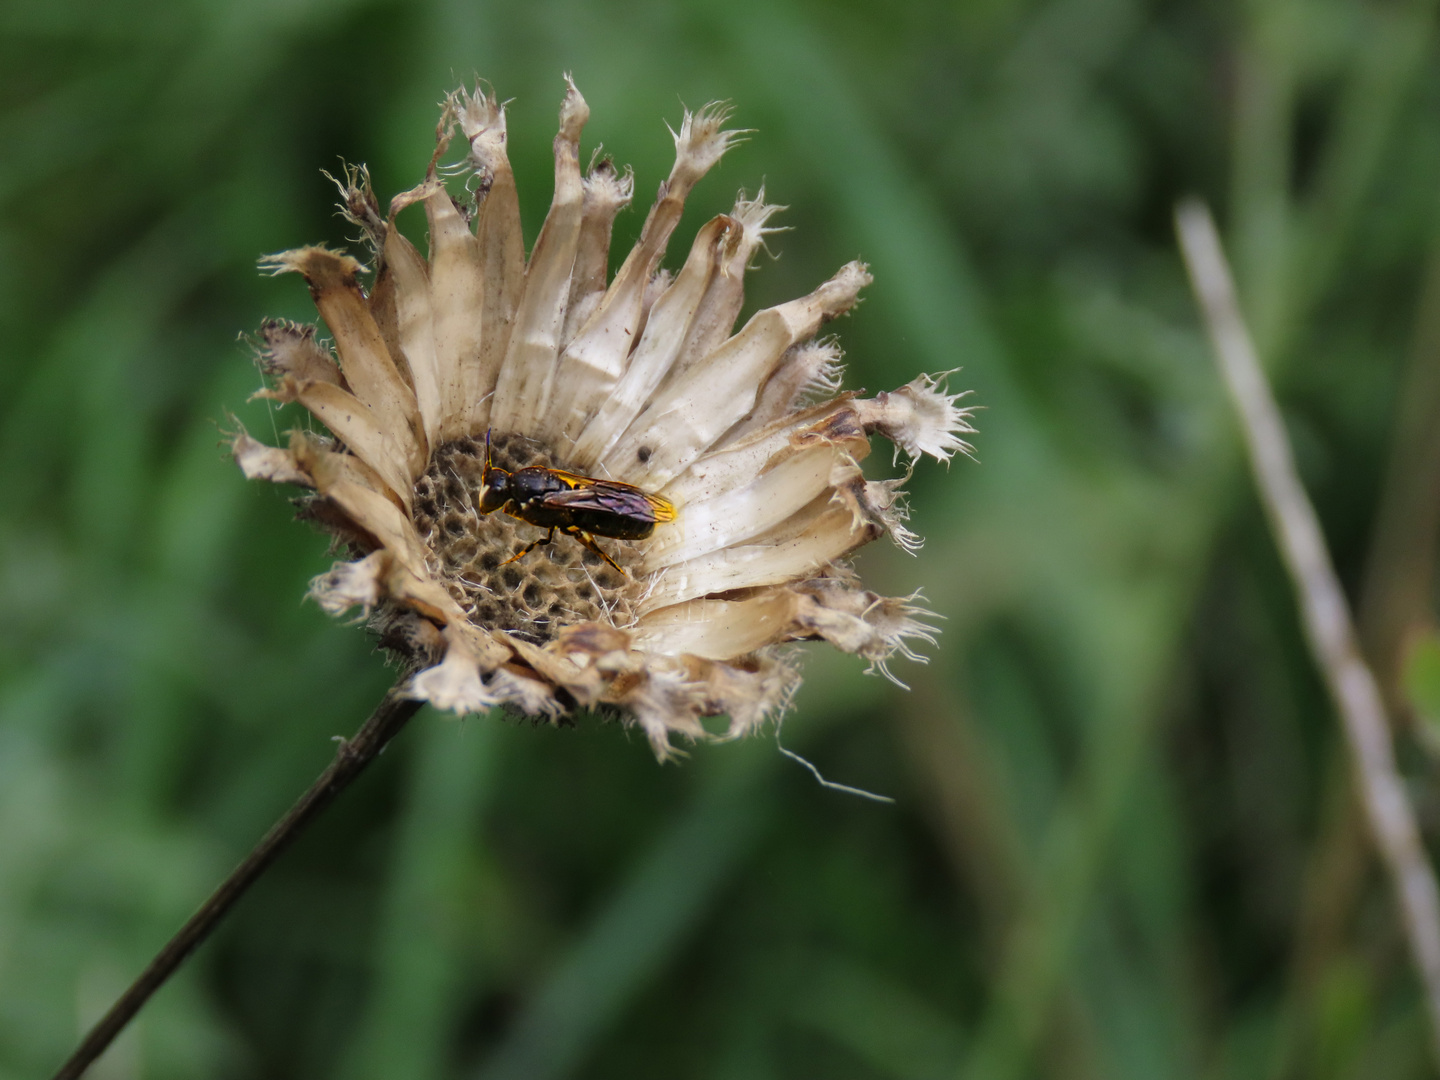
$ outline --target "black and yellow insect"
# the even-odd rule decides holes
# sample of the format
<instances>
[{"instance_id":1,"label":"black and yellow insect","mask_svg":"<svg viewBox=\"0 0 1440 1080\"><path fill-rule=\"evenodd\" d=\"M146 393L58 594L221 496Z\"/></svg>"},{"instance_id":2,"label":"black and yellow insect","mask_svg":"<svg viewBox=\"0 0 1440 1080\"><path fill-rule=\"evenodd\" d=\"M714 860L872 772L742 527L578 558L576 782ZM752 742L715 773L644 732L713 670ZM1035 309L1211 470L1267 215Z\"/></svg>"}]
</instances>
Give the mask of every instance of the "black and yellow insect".
<instances>
[{"instance_id":1,"label":"black and yellow insect","mask_svg":"<svg viewBox=\"0 0 1440 1080\"><path fill-rule=\"evenodd\" d=\"M492 466L489 435L487 431L485 464L478 510L483 516L499 510L516 519L549 530L544 537L528 544L505 564L521 559L539 545L552 542L556 529L571 536L623 574L624 570L594 542L596 536L628 540L648 539L657 525L675 520L675 506L664 498L628 484L589 477L545 467L531 466L511 472Z\"/></svg>"}]
</instances>

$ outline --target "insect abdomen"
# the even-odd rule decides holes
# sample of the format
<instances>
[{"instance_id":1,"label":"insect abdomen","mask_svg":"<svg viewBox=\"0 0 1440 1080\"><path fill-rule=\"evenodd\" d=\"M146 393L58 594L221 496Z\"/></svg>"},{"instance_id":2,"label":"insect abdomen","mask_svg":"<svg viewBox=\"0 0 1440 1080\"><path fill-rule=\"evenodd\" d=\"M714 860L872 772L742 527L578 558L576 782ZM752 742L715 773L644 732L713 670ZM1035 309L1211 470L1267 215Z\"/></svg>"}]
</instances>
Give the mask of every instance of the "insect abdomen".
<instances>
[{"instance_id":1,"label":"insect abdomen","mask_svg":"<svg viewBox=\"0 0 1440 1080\"><path fill-rule=\"evenodd\" d=\"M594 509L577 508L570 510L571 523L583 531L606 537L625 540L638 540L650 537L654 531L656 522L627 514L610 512Z\"/></svg>"}]
</instances>

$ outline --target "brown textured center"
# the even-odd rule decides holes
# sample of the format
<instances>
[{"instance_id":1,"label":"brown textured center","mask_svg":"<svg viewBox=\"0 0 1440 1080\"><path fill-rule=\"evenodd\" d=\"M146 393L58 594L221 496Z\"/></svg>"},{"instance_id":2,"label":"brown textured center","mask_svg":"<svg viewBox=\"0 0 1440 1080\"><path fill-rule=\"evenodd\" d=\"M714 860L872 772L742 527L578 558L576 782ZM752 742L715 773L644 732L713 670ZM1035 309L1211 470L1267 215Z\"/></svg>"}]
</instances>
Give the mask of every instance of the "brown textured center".
<instances>
[{"instance_id":1,"label":"brown textured center","mask_svg":"<svg viewBox=\"0 0 1440 1080\"><path fill-rule=\"evenodd\" d=\"M517 562L505 562L545 531L498 511L483 517L477 510L486 451L484 438L466 437L443 445L432 456L430 467L415 485L413 507L415 525L430 554L430 569L478 626L517 634L537 644L549 641L563 625L593 621L624 627L632 621L633 608L644 588L633 578L624 577L572 538L557 532L553 543L539 546ZM543 445L517 435L492 433L492 464L510 471L529 466L565 468ZM630 571L639 558L639 544L597 536L597 542L616 563Z\"/></svg>"}]
</instances>

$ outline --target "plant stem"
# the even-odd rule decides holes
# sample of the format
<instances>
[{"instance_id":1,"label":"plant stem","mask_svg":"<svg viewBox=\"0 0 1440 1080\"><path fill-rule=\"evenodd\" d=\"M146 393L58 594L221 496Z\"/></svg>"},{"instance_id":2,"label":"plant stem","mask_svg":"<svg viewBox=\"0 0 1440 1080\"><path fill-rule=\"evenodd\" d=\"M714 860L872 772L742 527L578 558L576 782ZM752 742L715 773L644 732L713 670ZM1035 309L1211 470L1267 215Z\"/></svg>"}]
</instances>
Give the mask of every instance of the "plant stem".
<instances>
[{"instance_id":1,"label":"plant stem","mask_svg":"<svg viewBox=\"0 0 1440 1080\"><path fill-rule=\"evenodd\" d=\"M392 688L351 740L339 739L335 757L323 773L167 943L145 969L88 1034L54 1076L54 1080L77 1080L114 1040L150 998L169 979L195 949L206 940L233 906L293 841L365 769L420 708L421 702L400 695L398 688Z\"/></svg>"},{"instance_id":2,"label":"plant stem","mask_svg":"<svg viewBox=\"0 0 1440 1080\"><path fill-rule=\"evenodd\" d=\"M1305 631L1346 733L1370 830L1391 878L1412 956L1426 994L1432 1037L1440 1061L1440 893L1397 767L1379 686L1362 657L1348 607L1313 508L1300 481L1282 419L1245 324L1213 219L1205 205L1192 201L1181 204L1176 211L1177 230L1193 286L1209 329L1219 366L1239 417L1263 505L1298 596Z\"/></svg>"}]
</instances>

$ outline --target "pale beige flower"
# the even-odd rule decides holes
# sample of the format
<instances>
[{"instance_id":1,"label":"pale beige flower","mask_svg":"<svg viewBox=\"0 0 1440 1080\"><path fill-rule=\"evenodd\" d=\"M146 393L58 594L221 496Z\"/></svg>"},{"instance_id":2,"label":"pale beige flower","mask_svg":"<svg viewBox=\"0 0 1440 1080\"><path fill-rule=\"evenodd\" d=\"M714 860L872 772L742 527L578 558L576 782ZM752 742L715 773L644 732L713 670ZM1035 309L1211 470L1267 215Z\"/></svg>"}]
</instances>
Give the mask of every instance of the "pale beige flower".
<instances>
[{"instance_id":1,"label":"pale beige flower","mask_svg":"<svg viewBox=\"0 0 1440 1080\"><path fill-rule=\"evenodd\" d=\"M582 176L578 145L589 107L569 79L555 146L556 194L527 261L501 105L481 88L448 97L426 182L394 199L383 216L362 169L341 181L345 213L367 236L374 268L367 291L360 261L313 246L271 256L262 266L305 276L334 348L309 327L270 321L261 330L260 358L273 383L263 396L304 405L334 438L294 431L286 448L266 447L240 430L232 449L246 476L308 487L301 514L327 528L354 557L315 580L310 595L335 615L358 607L413 670L408 692L446 710L477 713L498 705L552 719L580 707L608 709L641 726L659 755L671 753L670 735L706 738L701 716L728 714L730 736L747 732L784 707L798 680L780 644L822 638L879 668L934 634L913 598L885 598L863 590L844 559L883 533L910 551L920 543L905 527L899 480L867 480L859 467L877 431L912 458L965 452L969 410L928 375L873 399L840 393L840 350L816 332L854 305L870 274L851 262L808 296L759 312L734 333L746 273L778 207L746 197L701 228L682 267L673 275L659 266L690 189L737 140L718 104L686 115L675 138L676 159L633 249L612 281L606 282L612 221L631 199L632 180L603 159ZM596 537L623 574L564 534L515 563L506 560L544 532L511 516L479 513L488 432L498 468L537 465L628 484L669 499L677 515L640 541ZM458 201L442 181L439 164L457 127L469 144L462 171L475 202ZM396 229L396 213L422 203L430 227L428 260Z\"/></svg>"}]
</instances>

